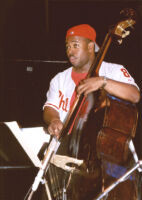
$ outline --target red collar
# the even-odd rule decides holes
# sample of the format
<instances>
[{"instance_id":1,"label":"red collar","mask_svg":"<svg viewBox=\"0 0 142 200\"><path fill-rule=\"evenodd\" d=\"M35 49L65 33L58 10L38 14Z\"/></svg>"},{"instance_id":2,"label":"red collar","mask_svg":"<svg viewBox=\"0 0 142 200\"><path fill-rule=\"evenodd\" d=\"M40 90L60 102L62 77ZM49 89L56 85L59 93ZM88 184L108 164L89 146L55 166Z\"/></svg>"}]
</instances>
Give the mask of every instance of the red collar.
<instances>
[{"instance_id":1,"label":"red collar","mask_svg":"<svg viewBox=\"0 0 142 200\"><path fill-rule=\"evenodd\" d=\"M78 73L73 70L72 69L72 73L71 76L76 85L78 85L78 83L86 77L87 73L88 72L82 73Z\"/></svg>"}]
</instances>

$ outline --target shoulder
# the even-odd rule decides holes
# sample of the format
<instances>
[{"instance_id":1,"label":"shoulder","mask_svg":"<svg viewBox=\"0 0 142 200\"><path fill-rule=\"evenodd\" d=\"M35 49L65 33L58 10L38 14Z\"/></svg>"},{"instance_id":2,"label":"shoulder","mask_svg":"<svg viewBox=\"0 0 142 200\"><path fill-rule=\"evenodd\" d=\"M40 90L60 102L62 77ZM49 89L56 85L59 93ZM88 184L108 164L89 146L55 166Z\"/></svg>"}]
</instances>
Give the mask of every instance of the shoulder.
<instances>
[{"instance_id":1,"label":"shoulder","mask_svg":"<svg viewBox=\"0 0 142 200\"><path fill-rule=\"evenodd\" d=\"M114 63L108 62L103 61L101 66L102 68L106 68L107 70L120 69L125 67L123 65Z\"/></svg>"},{"instance_id":2,"label":"shoulder","mask_svg":"<svg viewBox=\"0 0 142 200\"><path fill-rule=\"evenodd\" d=\"M99 75L102 76L107 76L108 75L109 76L114 74L115 73L119 73L117 72L122 70L120 69L124 69L124 66L123 65L114 63L108 62L103 61L101 65L101 67L99 71Z\"/></svg>"},{"instance_id":3,"label":"shoulder","mask_svg":"<svg viewBox=\"0 0 142 200\"><path fill-rule=\"evenodd\" d=\"M72 71L72 67L71 67L67 69L62 71L63 72L60 72L54 76L54 78L65 77L68 75L70 75Z\"/></svg>"},{"instance_id":4,"label":"shoulder","mask_svg":"<svg viewBox=\"0 0 142 200\"><path fill-rule=\"evenodd\" d=\"M62 72L57 73L52 79L51 82L62 81L63 81L71 76L72 68L73 67L71 67L67 69L62 71Z\"/></svg>"}]
</instances>

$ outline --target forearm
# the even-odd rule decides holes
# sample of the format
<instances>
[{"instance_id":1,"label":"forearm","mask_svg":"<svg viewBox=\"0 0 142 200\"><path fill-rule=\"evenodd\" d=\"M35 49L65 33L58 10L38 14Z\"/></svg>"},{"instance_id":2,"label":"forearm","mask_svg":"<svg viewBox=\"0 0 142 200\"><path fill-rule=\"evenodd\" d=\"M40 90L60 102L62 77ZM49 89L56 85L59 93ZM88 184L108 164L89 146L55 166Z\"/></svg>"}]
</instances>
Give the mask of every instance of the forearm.
<instances>
[{"instance_id":1,"label":"forearm","mask_svg":"<svg viewBox=\"0 0 142 200\"><path fill-rule=\"evenodd\" d=\"M109 79L107 79L106 84L104 88L108 93L122 99L129 101L133 103L138 103L140 99L140 93L138 89L137 90L136 86L129 84L116 81Z\"/></svg>"},{"instance_id":2,"label":"forearm","mask_svg":"<svg viewBox=\"0 0 142 200\"><path fill-rule=\"evenodd\" d=\"M43 116L44 122L48 125L48 129L47 129L49 134L51 135L55 135L58 139L59 138L61 130L62 130L63 126L63 124L60 119L59 114L56 110L50 107L45 107L44 109Z\"/></svg>"},{"instance_id":3,"label":"forearm","mask_svg":"<svg viewBox=\"0 0 142 200\"><path fill-rule=\"evenodd\" d=\"M110 79L104 79L106 78L101 76L99 77L94 77L86 79L85 79L82 81L81 82L77 89L77 93L80 94L84 93L84 95L88 95L91 92L96 91L102 88L103 88L110 94L122 99L129 101L133 103L138 103L140 99L140 93L136 86L129 84L117 81Z\"/></svg>"}]
</instances>

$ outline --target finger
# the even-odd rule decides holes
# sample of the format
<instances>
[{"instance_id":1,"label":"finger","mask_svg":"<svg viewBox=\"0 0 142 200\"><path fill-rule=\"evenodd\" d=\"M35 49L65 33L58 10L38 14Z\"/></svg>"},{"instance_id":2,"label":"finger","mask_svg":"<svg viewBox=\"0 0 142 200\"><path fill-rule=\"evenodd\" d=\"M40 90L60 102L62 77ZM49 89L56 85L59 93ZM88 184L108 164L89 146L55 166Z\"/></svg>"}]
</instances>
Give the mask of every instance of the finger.
<instances>
[{"instance_id":1,"label":"finger","mask_svg":"<svg viewBox=\"0 0 142 200\"><path fill-rule=\"evenodd\" d=\"M57 132L55 130L57 129L55 125L49 125L48 128L49 133L52 135L55 133L53 132Z\"/></svg>"},{"instance_id":2,"label":"finger","mask_svg":"<svg viewBox=\"0 0 142 200\"><path fill-rule=\"evenodd\" d=\"M50 135L53 135L53 131L52 128L48 127L48 129L47 130Z\"/></svg>"},{"instance_id":3,"label":"finger","mask_svg":"<svg viewBox=\"0 0 142 200\"><path fill-rule=\"evenodd\" d=\"M90 93L93 92L93 89L89 88L91 89L87 89L84 93L85 97L86 96Z\"/></svg>"},{"instance_id":4,"label":"finger","mask_svg":"<svg viewBox=\"0 0 142 200\"><path fill-rule=\"evenodd\" d=\"M84 79L80 81L79 84L80 85L84 84L84 83L88 80Z\"/></svg>"},{"instance_id":5,"label":"finger","mask_svg":"<svg viewBox=\"0 0 142 200\"><path fill-rule=\"evenodd\" d=\"M84 95L88 95L90 93L97 91L99 88L95 86L96 87L89 87L85 90Z\"/></svg>"},{"instance_id":6,"label":"finger","mask_svg":"<svg viewBox=\"0 0 142 200\"><path fill-rule=\"evenodd\" d=\"M81 94L87 89L87 85L80 85L77 89L77 93L80 94Z\"/></svg>"}]
</instances>

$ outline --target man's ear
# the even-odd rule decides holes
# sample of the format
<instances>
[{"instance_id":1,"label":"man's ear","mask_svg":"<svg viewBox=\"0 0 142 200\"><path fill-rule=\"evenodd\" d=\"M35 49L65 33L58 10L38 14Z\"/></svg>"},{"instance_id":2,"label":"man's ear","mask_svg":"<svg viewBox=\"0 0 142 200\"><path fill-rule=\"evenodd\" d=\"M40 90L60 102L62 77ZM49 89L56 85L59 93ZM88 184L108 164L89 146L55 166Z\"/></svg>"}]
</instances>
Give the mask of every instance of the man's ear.
<instances>
[{"instance_id":1,"label":"man's ear","mask_svg":"<svg viewBox=\"0 0 142 200\"><path fill-rule=\"evenodd\" d=\"M89 52L92 52L93 51L94 53L95 45L93 41L90 41L88 44L88 48Z\"/></svg>"}]
</instances>

